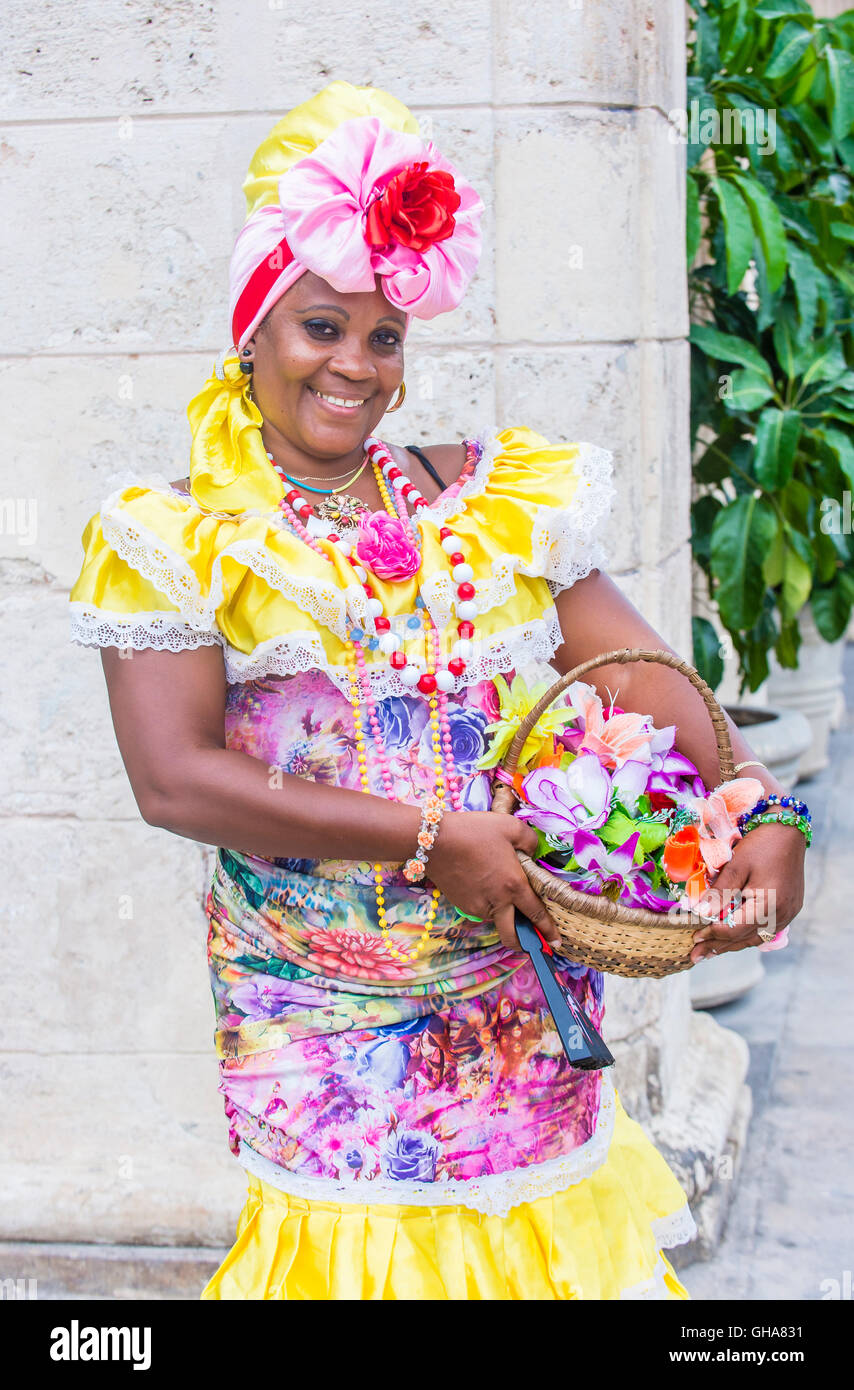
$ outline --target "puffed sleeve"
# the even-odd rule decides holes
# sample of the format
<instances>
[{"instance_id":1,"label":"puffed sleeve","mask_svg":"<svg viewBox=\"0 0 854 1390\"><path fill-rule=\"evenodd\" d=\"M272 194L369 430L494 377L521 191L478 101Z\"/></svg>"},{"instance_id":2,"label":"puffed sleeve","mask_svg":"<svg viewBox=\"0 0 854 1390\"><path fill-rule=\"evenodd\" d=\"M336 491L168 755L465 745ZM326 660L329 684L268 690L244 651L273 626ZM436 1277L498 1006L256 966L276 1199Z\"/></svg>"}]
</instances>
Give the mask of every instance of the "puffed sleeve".
<instances>
[{"instance_id":1,"label":"puffed sleeve","mask_svg":"<svg viewBox=\"0 0 854 1390\"><path fill-rule=\"evenodd\" d=\"M432 524L425 536L425 575L428 588L450 614L451 585L441 566L441 524L446 523L459 540L474 571L475 602L484 621L509 624L530 621L554 595L597 568L606 568L609 553L604 537L614 498L612 452L588 442L552 443L529 428L512 426L486 440L483 456L474 476L454 496L440 500L423 514Z\"/></svg>"},{"instance_id":2,"label":"puffed sleeve","mask_svg":"<svg viewBox=\"0 0 854 1390\"><path fill-rule=\"evenodd\" d=\"M517 573L548 580L553 590L568 587L595 568L605 568L609 555L603 534L614 500L613 453L589 442L553 443L529 428L512 426L496 434L493 462L481 491L470 497L467 509L472 524L479 527L499 555L502 551Z\"/></svg>"},{"instance_id":3,"label":"puffed sleeve","mask_svg":"<svg viewBox=\"0 0 854 1390\"><path fill-rule=\"evenodd\" d=\"M234 515L207 511L191 496L164 485L133 484L113 493L89 521L83 534L84 562L70 595L73 641L86 645L178 650L218 643L223 646L228 670L248 668L245 660L275 644L280 671L301 669L337 658L345 635L347 598L366 600L348 562L331 543L320 542L325 554L316 554L277 522L277 513L246 512Z\"/></svg>"},{"instance_id":4,"label":"puffed sleeve","mask_svg":"<svg viewBox=\"0 0 854 1390\"><path fill-rule=\"evenodd\" d=\"M82 645L178 650L219 643L221 638L206 588L218 523L200 512L188 496L170 488L132 485L112 494L89 520L82 535L84 560L70 594L72 640Z\"/></svg>"}]
</instances>

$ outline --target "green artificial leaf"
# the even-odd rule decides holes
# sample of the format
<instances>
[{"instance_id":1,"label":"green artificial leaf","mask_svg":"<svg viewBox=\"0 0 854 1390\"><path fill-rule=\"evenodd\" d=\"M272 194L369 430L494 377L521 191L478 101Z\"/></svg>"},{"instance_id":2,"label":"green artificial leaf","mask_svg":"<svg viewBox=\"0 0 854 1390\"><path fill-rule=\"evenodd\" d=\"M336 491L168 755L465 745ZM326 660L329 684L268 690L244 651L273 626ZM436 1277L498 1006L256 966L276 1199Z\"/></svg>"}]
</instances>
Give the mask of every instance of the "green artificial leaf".
<instances>
[{"instance_id":1,"label":"green artificial leaf","mask_svg":"<svg viewBox=\"0 0 854 1390\"><path fill-rule=\"evenodd\" d=\"M690 331L690 341L710 357L717 361L727 363L735 363L752 369L772 383L771 368L758 347L732 334L725 333L707 324L692 324Z\"/></svg>"},{"instance_id":2,"label":"green artificial leaf","mask_svg":"<svg viewBox=\"0 0 854 1390\"><path fill-rule=\"evenodd\" d=\"M838 554L835 536L835 529L843 524L840 505L835 498L822 498L820 528L814 538L816 565L815 580L820 585L827 585L834 578L838 565ZM825 524L825 530L821 529L821 524ZM830 534L832 528L834 533Z\"/></svg>"},{"instance_id":3,"label":"green artificial leaf","mask_svg":"<svg viewBox=\"0 0 854 1390\"><path fill-rule=\"evenodd\" d=\"M843 140L848 136L854 122L854 56L842 49L837 49L827 46L824 51L825 68L831 97L831 130L835 140Z\"/></svg>"},{"instance_id":4,"label":"green artificial leaf","mask_svg":"<svg viewBox=\"0 0 854 1390\"><path fill-rule=\"evenodd\" d=\"M722 63L727 65L745 39L749 31L748 14L748 0L736 0L727 5L725 14L721 18L719 29L719 50Z\"/></svg>"},{"instance_id":5,"label":"green artificial leaf","mask_svg":"<svg viewBox=\"0 0 854 1390\"><path fill-rule=\"evenodd\" d=\"M712 484L721 482L730 475L732 464L725 451L728 436L719 436L697 458L693 466L693 475L697 482L704 484Z\"/></svg>"},{"instance_id":6,"label":"green artificial leaf","mask_svg":"<svg viewBox=\"0 0 854 1390\"><path fill-rule=\"evenodd\" d=\"M791 479L802 422L800 413L795 410L782 410L770 405L760 415L756 430L756 440L753 470L756 479L766 491L775 492Z\"/></svg>"},{"instance_id":7,"label":"green artificial leaf","mask_svg":"<svg viewBox=\"0 0 854 1390\"><path fill-rule=\"evenodd\" d=\"M814 590L811 599L811 608L817 629L824 640L830 642L838 641L844 634L849 624L854 603L854 576L841 569L835 581L828 587Z\"/></svg>"},{"instance_id":8,"label":"green artificial leaf","mask_svg":"<svg viewBox=\"0 0 854 1390\"><path fill-rule=\"evenodd\" d=\"M802 377L799 395L814 394L806 391L810 383L835 381L845 377L847 365L838 339L832 339L813 344L813 355Z\"/></svg>"},{"instance_id":9,"label":"green artificial leaf","mask_svg":"<svg viewBox=\"0 0 854 1390\"><path fill-rule=\"evenodd\" d=\"M610 848L620 847L638 828L636 822L622 810L618 809L612 812L603 826L597 833L604 843Z\"/></svg>"},{"instance_id":10,"label":"green artificial leaf","mask_svg":"<svg viewBox=\"0 0 854 1390\"><path fill-rule=\"evenodd\" d=\"M711 622L706 618L695 615L692 618L692 629L693 665L713 691L717 688L724 676L724 664L721 652L720 638Z\"/></svg>"},{"instance_id":11,"label":"green artificial leaf","mask_svg":"<svg viewBox=\"0 0 854 1390\"><path fill-rule=\"evenodd\" d=\"M694 12L695 43L694 47L693 66L704 79L714 77L720 66L720 60L718 44L718 31L712 15L708 10L698 5Z\"/></svg>"},{"instance_id":12,"label":"green artificial leaf","mask_svg":"<svg viewBox=\"0 0 854 1390\"><path fill-rule=\"evenodd\" d=\"M647 821L640 819L635 823L640 835L639 847L643 852L643 857L653 853L663 845L667 838L669 833L667 825L659 821Z\"/></svg>"},{"instance_id":13,"label":"green artificial leaf","mask_svg":"<svg viewBox=\"0 0 854 1390\"><path fill-rule=\"evenodd\" d=\"M792 107L796 109L801 108L806 101L815 84L819 69L819 60L814 48L804 56L796 82L788 99Z\"/></svg>"},{"instance_id":14,"label":"green artificial leaf","mask_svg":"<svg viewBox=\"0 0 854 1390\"><path fill-rule=\"evenodd\" d=\"M740 497L720 511L714 522L710 548L711 570L717 584L714 594L723 623L730 630L744 631L752 626L760 615L766 587L761 566L776 534L777 519L771 505L760 497L750 495Z\"/></svg>"},{"instance_id":15,"label":"green artificial leaf","mask_svg":"<svg viewBox=\"0 0 854 1390\"><path fill-rule=\"evenodd\" d=\"M781 216L772 197L755 178L734 174L729 176L740 190L750 210L754 230L761 246L767 273L769 287L772 292L779 288L786 273L787 257L787 243Z\"/></svg>"},{"instance_id":16,"label":"green artificial leaf","mask_svg":"<svg viewBox=\"0 0 854 1390\"><path fill-rule=\"evenodd\" d=\"M750 210L738 188L726 178L712 177L710 181L717 195L725 229L727 274L727 290L732 296L736 293L747 270L752 256L754 235Z\"/></svg>"},{"instance_id":17,"label":"green artificial leaf","mask_svg":"<svg viewBox=\"0 0 854 1390\"><path fill-rule=\"evenodd\" d=\"M722 504L719 499L710 494L705 494L697 498L691 507L692 545L693 556L702 567L708 567L710 560L710 542L715 518L722 509Z\"/></svg>"},{"instance_id":18,"label":"green artificial leaf","mask_svg":"<svg viewBox=\"0 0 854 1390\"><path fill-rule=\"evenodd\" d=\"M780 492L778 498L778 505L786 521L805 535L809 535L809 518L812 495L808 486L797 477L793 477Z\"/></svg>"},{"instance_id":19,"label":"green artificial leaf","mask_svg":"<svg viewBox=\"0 0 854 1390\"><path fill-rule=\"evenodd\" d=\"M761 376L751 369L745 369L733 373L727 390L720 395L726 409L733 412L753 412L766 403L773 393L773 388L765 376Z\"/></svg>"},{"instance_id":20,"label":"green artificial leaf","mask_svg":"<svg viewBox=\"0 0 854 1390\"><path fill-rule=\"evenodd\" d=\"M833 138L829 129L816 111L814 105L810 104L801 107L796 111L802 139L810 146L812 155L817 164L831 166L835 163L835 155Z\"/></svg>"}]
</instances>

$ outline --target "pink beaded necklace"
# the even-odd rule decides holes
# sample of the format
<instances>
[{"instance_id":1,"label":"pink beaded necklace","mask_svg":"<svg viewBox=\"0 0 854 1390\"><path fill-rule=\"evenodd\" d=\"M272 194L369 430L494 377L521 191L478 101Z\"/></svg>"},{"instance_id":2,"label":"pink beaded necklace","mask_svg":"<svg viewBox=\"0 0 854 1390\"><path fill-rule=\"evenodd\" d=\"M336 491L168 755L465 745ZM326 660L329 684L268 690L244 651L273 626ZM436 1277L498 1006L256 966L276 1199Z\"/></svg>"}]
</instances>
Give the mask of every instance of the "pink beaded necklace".
<instances>
[{"instance_id":1,"label":"pink beaded necklace","mask_svg":"<svg viewBox=\"0 0 854 1390\"><path fill-rule=\"evenodd\" d=\"M368 612L374 623L378 647L385 653L404 684L427 696L435 770L434 798L442 805L448 797L454 810L462 810L458 773L454 762L447 696L472 655L475 617L473 571L450 527L442 526L439 533L442 548L449 557L456 587L457 635L446 669L441 666L441 637L421 596L417 599L425 641L427 670L421 675L406 655L371 585L353 545L332 532L325 539L346 554L366 594ZM371 795L365 733L360 704L364 703L369 728L376 750L384 792L389 800L398 801L367 668L360 629L352 628L344 643L361 789ZM414 522L414 514L429 505L414 483L404 475L383 443L375 437L367 437L365 446L386 511L400 520L420 549L420 537ZM383 939L393 959L414 961L428 943L438 910L439 888L433 887L427 920L412 953L401 953L392 941L385 906L382 864L373 864L378 919ZM293 530L310 548L325 559L330 557L304 524L312 514L312 507L293 487L284 496L279 506ZM465 464L470 465L477 458L477 445L467 440ZM272 457L270 461L287 487L288 479ZM407 512L407 499L413 504L413 517ZM393 503L387 487L391 485L396 495Z\"/></svg>"}]
</instances>

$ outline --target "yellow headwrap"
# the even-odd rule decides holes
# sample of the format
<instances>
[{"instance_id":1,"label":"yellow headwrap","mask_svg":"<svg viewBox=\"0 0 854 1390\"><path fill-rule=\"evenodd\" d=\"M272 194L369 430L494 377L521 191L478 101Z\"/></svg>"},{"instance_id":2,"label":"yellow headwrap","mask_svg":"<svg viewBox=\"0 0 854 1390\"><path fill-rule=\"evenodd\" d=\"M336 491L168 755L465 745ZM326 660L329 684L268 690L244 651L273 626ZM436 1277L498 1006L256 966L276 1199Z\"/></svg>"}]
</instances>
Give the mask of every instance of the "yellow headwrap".
<instances>
[{"instance_id":1,"label":"yellow headwrap","mask_svg":"<svg viewBox=\"0 0 854 1390\"><path fill-rule=\"evenodd\" d=\"M196 503L207 510L236 514L247 509L275 510L285 489L269 465L260 432L263 417L248 396L252 377L241 372L236 352L226 355L222 369L224 380L214 371L186 408L192 431L190 462L190 489ZM391 130L419 135L418 123L406 106L391 95L376 88L335 81L278 121L253 154L243 186L248 217L260 207L278 201L277 180L300 159L311 152L342 123L357 116L378 116Z\"/></svg>"}]
</instances>

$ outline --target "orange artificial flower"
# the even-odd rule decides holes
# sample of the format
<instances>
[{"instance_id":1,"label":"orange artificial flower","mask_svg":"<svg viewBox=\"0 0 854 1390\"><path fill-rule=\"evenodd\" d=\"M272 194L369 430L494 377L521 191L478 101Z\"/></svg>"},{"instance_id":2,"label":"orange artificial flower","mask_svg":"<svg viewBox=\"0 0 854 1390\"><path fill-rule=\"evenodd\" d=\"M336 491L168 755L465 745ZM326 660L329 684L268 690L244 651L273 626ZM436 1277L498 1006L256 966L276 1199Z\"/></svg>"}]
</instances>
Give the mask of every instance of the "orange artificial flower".
<instances>
[{"instance_id":1,"label":"orange artificial flower","mask_svg":"<svg viewBox=\"0 0 854 1390\"><path fill-rule=\"evenodd\" d=\"M662 865L668 877L674 882L684 882L686 895L692 903L698 901L709 884L706 866L700 846L700 835L697 825L688 825L668 837L663 848Z\"/></svg>"}]
</instances>

